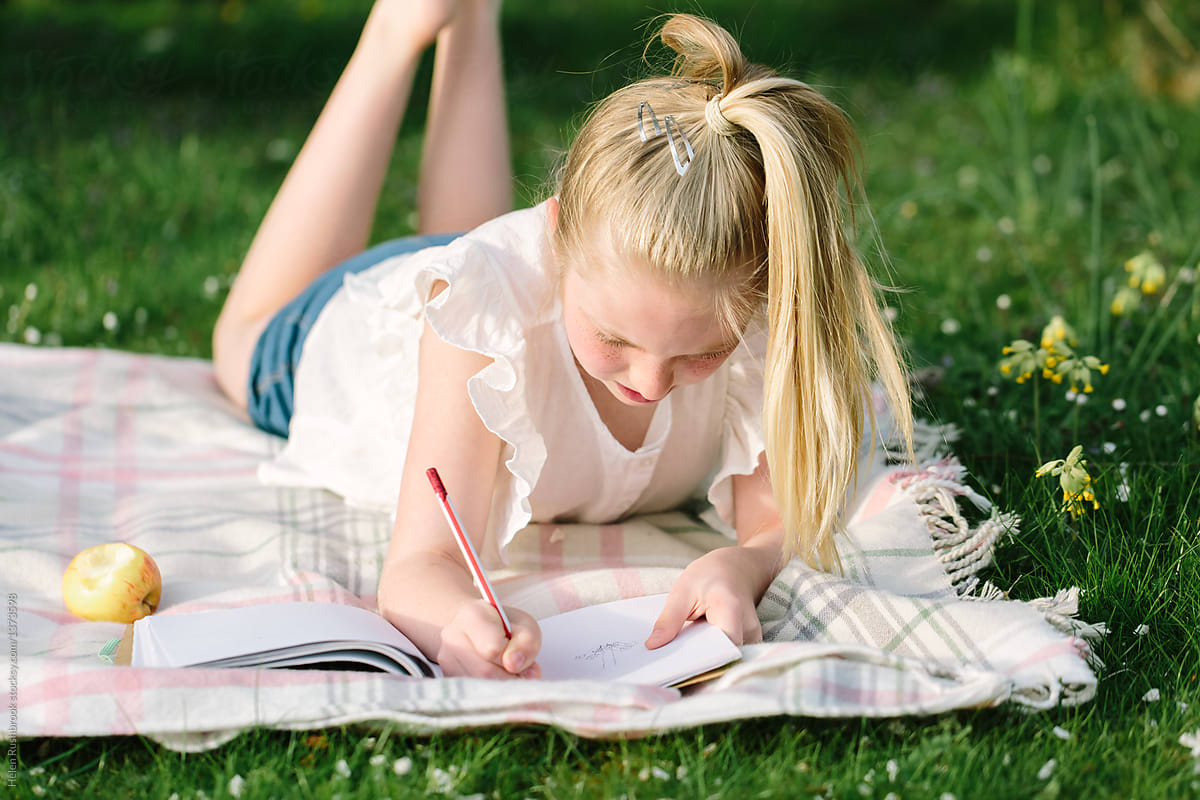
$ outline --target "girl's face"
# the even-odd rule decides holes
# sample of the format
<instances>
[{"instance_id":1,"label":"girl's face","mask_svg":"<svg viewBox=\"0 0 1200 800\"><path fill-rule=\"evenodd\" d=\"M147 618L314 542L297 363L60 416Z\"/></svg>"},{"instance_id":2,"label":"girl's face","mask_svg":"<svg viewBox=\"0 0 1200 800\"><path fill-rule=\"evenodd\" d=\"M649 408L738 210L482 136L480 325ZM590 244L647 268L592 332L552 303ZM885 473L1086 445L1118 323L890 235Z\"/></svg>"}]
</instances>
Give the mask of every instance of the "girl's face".
<instances>
[{"instance_id":1,"label":"girl's face","mask_svg":"<svg viewBox=\"0 0 1200 800\"><path fill-rule=\"evenodd\" d=\"M562 282L563 315L568 340L579 367L626 405L643 406L664 399L674 388L696 383L712 375L738 345L738 339L718 320L712 291L672 288L637 267L603 265L588 271L587 276L568 268Z\"/></svg>"}]
</instances>

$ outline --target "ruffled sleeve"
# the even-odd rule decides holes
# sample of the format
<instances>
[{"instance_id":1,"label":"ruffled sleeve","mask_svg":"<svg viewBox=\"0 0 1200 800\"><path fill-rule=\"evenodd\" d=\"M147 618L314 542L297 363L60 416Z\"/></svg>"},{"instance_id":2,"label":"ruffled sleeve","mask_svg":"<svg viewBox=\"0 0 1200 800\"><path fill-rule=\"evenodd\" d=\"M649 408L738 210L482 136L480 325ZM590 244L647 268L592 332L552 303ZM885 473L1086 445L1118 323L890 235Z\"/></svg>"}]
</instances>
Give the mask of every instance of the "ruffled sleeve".
<instances>
[{"instance_id":1,"label":"ruffled sleeve","mask_svg":"<svg viewBox=\"0 0 1200 800\"><path fill-rule=\"evenodd\" d=\"M733 476L753 474L765 449L762 419L763 391L763 366L766 349L766 329L760 320L749 327L741 344L729 360L723 424L721 461L706 495L715 513L704 514L704 518L711 526L730 536L735 535L734 522Z\"/></svg>"},{"instance_id":2,"label":"ruffled sleeve","mask_svg":"<svg viewBox=\"0 0 1200 800\"><path fill-rule=\"evenodd\" d=\"M482 556L489 561L504 560L504 545L533 518L530 496L547 458L546 445L529 408L528 360L538 357L539 339L530 335L552 308L547 296L549 288L544 206L504 216L447 245L432 257L416 258L412 269L395 270L380 278L349 276L345 285L350 295L365 301L374 346L383 355L403 343L388 341L394 336L411 336L411 320L424 317L434 332L448 344L489 357L493 361L467 380L468 395L483 425L504 441L503 460L506 469L497 475ZM447 287L425 304L437 283L445 282Z\"/></svg>"}]
</instances>

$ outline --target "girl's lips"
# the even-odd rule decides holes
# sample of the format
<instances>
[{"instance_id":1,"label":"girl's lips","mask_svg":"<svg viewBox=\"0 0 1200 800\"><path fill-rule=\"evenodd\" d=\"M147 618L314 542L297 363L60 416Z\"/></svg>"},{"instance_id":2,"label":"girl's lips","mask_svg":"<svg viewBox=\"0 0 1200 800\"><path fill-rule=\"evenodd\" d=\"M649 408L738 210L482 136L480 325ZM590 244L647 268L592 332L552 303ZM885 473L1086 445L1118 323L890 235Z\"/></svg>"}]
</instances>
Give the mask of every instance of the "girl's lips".
<instances>
[{"instance_id":1,"label":"girl's lips","mask_svg":"<svg viewBox=\"0 0 1200 800\"><path fill-rule=\"evenodd\" d=\"M653 402L637 392L617 382L616 384L619 388L624 396L633 402L642 403L644 404Z\"/></svg>"}]
</instances>

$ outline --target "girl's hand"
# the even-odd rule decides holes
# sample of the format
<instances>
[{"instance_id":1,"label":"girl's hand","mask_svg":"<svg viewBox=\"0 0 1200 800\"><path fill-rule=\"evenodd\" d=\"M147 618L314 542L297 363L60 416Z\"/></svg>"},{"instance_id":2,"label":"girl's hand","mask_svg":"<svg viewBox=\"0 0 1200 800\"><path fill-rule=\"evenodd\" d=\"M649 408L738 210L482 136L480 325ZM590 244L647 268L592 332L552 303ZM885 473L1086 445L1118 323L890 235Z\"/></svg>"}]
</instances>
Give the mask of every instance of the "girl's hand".
<instances>
[{"instance_id":1,"label":"girl's hand","mask_svg":"<svg viewBox=\"0 0 1200 800\"><path fill-rule=\"evenodd\" d=\"M442 629L440 646L437 655L439 665L447 676L464 676L501 679L540 677L540 668L534 661L540 648L541 630L532 616L518 609L506 607L505 611L512 626L512 639L507 639L500 619L495 609L484 600L479 599L464 603L451 622Z\"/></svg>"},{"instance_id":2,"label":"girl's hand","mask_svg":"<svg viewBox=\"0 0 1200 800\"><path fill-rule=\"evenodd\" d=\"M774 572L764 559L761 551L743 546L731 546L711 551L690 564L676 581L645 645L649 650L659 647L675 639L686 621L705 617L708 622L719 628L737 645L761 642L762 634L756 611L756 602L774 577Z\"/></svg>"}]
</instances>

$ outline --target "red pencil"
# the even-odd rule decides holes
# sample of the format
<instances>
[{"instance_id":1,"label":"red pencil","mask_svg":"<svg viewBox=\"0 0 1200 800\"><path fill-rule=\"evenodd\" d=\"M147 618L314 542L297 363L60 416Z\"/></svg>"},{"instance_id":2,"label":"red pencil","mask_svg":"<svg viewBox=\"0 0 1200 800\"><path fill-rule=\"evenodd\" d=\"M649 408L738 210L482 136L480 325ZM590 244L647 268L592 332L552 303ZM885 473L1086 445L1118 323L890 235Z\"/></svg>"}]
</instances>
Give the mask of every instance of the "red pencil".
<instances>
[{"instance_id":1,"label":"red pencil","mask_svg":"<svg viewBox=\"0 0 1200 800\"><path fill-rule=\"evenodd\" d=\"M427 476L439 500L441 507L458 545L474 578L474 582L484 599L496 609L501 620L506 636L511 639L512 635L511 625L491 586L475 552L473 545L463 529L436 469L432 467L426 470Z\"/></svg>"}]
</instances>

